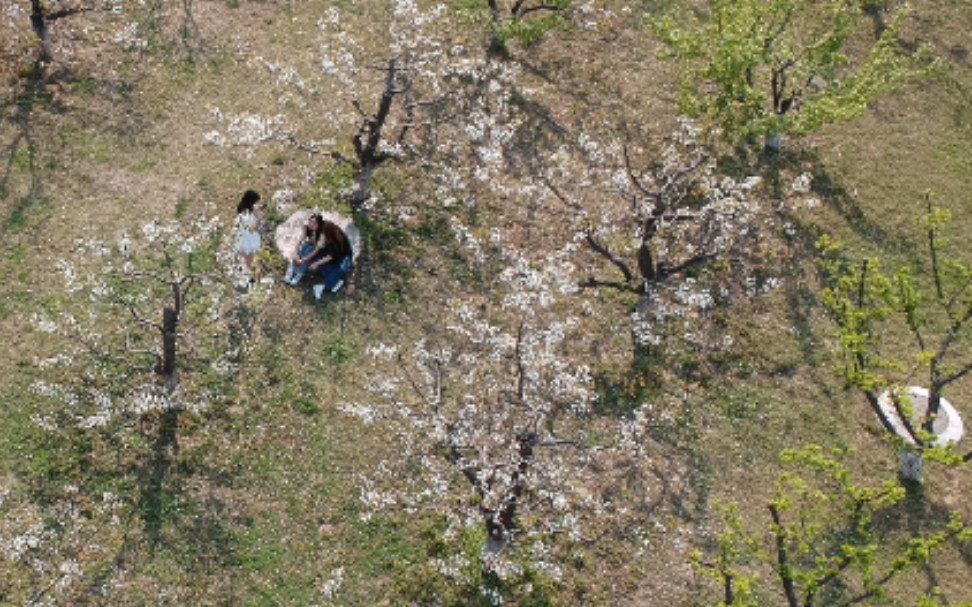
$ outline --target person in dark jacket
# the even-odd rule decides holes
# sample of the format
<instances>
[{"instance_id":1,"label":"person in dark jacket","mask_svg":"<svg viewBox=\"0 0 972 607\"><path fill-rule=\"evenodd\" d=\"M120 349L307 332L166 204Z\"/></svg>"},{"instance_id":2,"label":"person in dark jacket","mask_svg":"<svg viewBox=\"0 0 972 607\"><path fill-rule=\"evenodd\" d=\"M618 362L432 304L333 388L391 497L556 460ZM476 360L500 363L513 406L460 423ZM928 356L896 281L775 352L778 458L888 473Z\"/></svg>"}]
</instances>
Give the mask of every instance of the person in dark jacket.
<instances>
[{"instance_id":1,"label":"person in dark jacket","mask_svg":"<svg viewBox=\"0 0 972 607\"><path fill-rule=\"evenodd\" d=\"M335 292L341 289L344 284L344 280L351 268L353 259L353 252L348 237L338 225L328 220L322 220L321 225L321 232L323 236L324 245L317 257L308 267L308 271L319 274L323 279L323 283L314 287L315 296L319 299L324 291Z\"/></svg>"}]
</instances>

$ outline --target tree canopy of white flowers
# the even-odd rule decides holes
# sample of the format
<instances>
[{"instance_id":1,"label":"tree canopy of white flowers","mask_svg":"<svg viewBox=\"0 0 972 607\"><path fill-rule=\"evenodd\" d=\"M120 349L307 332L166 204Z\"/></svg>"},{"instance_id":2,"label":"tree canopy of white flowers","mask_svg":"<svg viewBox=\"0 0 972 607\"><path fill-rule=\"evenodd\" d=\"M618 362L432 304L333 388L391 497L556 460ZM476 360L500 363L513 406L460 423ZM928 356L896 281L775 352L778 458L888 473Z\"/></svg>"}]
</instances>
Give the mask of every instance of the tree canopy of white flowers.
<instances>
[{"instance_id":1,"label":"tree canopy of white flowers","mask_svg":"<svg viewBox=\"0 0 972 607\"><path fill-rule=\"evenodd\" d=\"M761 199L758 176L740 180L718 173L712 151L700 138L700 131L691 122L683 121L679 129L666 139L646 170L635 168L631 149L616 141L607 146L582 136L574 147L583 157L579 162L566 146L551 156L544 178L548 187L573 216L574 242L584 243L590 252L581 271L587 275L579 283L586 288L608 288L638 294L638 303L632 317L635 346L656 346L674 337L702 346L719 347L731 343L731 335L707 335L703 319L710 310L732 299L752 297L778 288L782 283L775 275L785 252L785 242L779 238L783 216ZM577 165L588 167L583 172L575 169Z\"/></svg>"},{"instance_id":2,"label":"tree canopy of white flowers","mask_svg":"<svg viewBox=\"0 0 972 607\"><path fill-rule=\"evenodd\" d=\"M231 287L232 250L220 242L224 226L218 218L201 216L192 220L152 221L112 243L91 239L76 242L69 258L55 264L64 281L64 296L34 314L32 322L42 348L51 354L35 359L35 380L29 388L41 404L33 418L61 455L55 466L74 481L66 487L49 487L50 512L63 512L56 534L48 528L10 544L30 554L19 560L50 579L49 591L71 593L71 584L84 578L78 567L97 566L101 558L110 558L116 537L104 530L120 521L144 521L149 539L160 517L167 472L179 451L181 436L229 396L245 343L254 295L242 296ZM111 478L116 490L106 494L92 478ZM56 565L51 561L66 555L86 555L82 560ZM100 542L91 542L90 533L100 533ZM78 514L78 504L94 504Z\"/></svg>"},{"instance_id":3,"label":"tree canopy of white flowers","mask_svg":"<svg viewBox=\"0 0 972 607\"><path fill-rule=\"evenodd\" d=\"M452 558L478 560L484 572L509 582L528 568L560 579L565 552L576 546L590 546L610 535L636 551L644 547L658 500L647 479L659 473L652 459L660 453L647 435L652 415L608 415L600 411L593 371L576 352L589 350L589 328L582 317L571 315L564 300L578 291L567 270L576 248L572 246L550 254L548 263L531 262L512 247L501 247L504 264L490 297L449 300L449 315L414 344L374 343L366 349L369 400L342 404L341 410L367 424L383 427L392 452L361 479L360 496L366 519L377 515L435 517L447 522L443 538L454 550ZM462 552L469 533L480 539L480 554ZM463 582L462 567L441 566L439 572ZM473 236L460 230L456 236L467 241Z\"/></svg>"},{"instance_id":4,"label":"tree canopy of white flowers","mask_svg":"<svg viewBox=\"0 0 972 607\"><path fill-rule=\"evenodd\" d=\"M250 58L254 68L269 73L269 93L278 99L280 112L268 117L213 108L210 115L219 127L204 135L208 143L219 146L242 146L250 149L275 142L286 142L312 154L327 153L340 164L346 163L353 168L353 181L339 194L350 200L356 210L371 210L378 202L370 186L375 169L386 160L400 160L413 150L408 136L426 126L420 111L445 95L442 76L448 59L465 52L460 45L449 48L441 35L430 35L430 25L443 29L446 6L441 3L424 10L412 0L397 0L392 3L386 31L375 32L374 40L359 40L349 33L345 21L348 17L335 8L330 8L316 24L321 36L315 72L302 74L298 68L259 56ZM314 134L296 131L289 124L301 121L290 113L294 107L305 113L310 107L321 112L326 133ZM323 92L331 89L341 91L337 98L331 97L325 107L320 107L319 100Z\"/></svg>"},{"instance_id":5,"label":"tree canopy of white flowers","mask_svg":"<svg viewBox=\"0 0 972 607\"><path fill-rule=\"evenodd\" d=\"M152 221L110 243L93 239L76 241L69 257L54 266L64 279L64 296L34 313L31 323L48 355L34 358L36 379L30 388L40 404L33 419L57 454L49 464L59 471L51 476L71 478L69 485L44 487L50 503L45 515L56 517L57 525L43 525L27 502L10 505L18 535L8 539L0 529L0 544L15 552L15 561L30 568L53 598L68 596L97 568L114 559L133 522L144 522L144 538L157 532L170 466L179 452L180 440L231 393L252 313L243 308L255 305L233 289L229 268L236 256L220 242L224 224L215 216L192 219ZM106 490L103 479L110 479L111 492Z\"/></svg>"},{"instance_id":6,"label":"tree canopy of white flowers","mask_svg":"<svg viewBox=\"0 0 972 607\"><path fill-rule=\"evenodd\" d=\"M150 221L133 234L124 234L115 244L96 240L78 241L70 257L54 264L63 277L66 297L60 305L35 313L32 322L37 331L50 335L49 342L54 349L51 357L35 361L39 369L59 368L66 383L37 380L34 391L54 398L55 406L43 423L49 426L76 425L83 428L106 427L120 421L132 423L148 412L172 410L200 412L207 409L211 396L206 389L192 385L184 371L206 369L215 373L232 374L238 349L224 347L234 320L231 310L239 303L226 281L232 260L230 253L218 250L222 224L218 217L200 217L190 221Z\"/></svg>"}]
</instances>

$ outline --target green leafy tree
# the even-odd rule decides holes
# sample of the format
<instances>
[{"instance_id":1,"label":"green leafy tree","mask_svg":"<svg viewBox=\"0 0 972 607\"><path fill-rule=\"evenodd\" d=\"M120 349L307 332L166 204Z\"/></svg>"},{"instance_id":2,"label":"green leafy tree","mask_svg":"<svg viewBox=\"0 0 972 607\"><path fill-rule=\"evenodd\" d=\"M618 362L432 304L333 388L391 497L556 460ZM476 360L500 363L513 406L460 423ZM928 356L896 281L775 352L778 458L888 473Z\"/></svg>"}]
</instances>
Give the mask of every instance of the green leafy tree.
<instances>
[{"instance_id":1,"label":"green leafy tree","mask_svg":"<svg viewBox=\"0 0 972 607\"><path fill-rule=\"evenodd\" d=\"M501 56L509 55L508 44L512 39L525 45L535 42L552 29L565 25L567 21L567 14L574 0L515 0L511 2L500 0L470 0L464 3L462 14L471 21L477 23L488 23L490 28L489 52Z\"/></svg>"},{"instance_id":2,"label":"green leafy tree","mask_svg":"<svg viewBox=\"0 0 972 607\"><path fill-rule=\"evenodd\" d=\"M849 385L862 391L884 427L890 432L902 436L913 452L931 454L954 462L958 458L953 450L936 448L935 422L940 413L944 390L972 373L972 350L968 347L972 332L972 268L947 253L948 240L942 232L951 218L949 210L936 206L929 192L925 197L926 211L917 222L925 234L928 257L924 275L909 265L893 273L884 272L879 259L849 260L840 247L825 237L818 245L823 254L821 265L829 284L823 293L823 300L837 323L840 349L843 360L841 370ZM914 352L908 367L885 353L881 338L894 327L893 318L898 318L913 338ZM927 393L927 406L917 427L912 423L915 417L908 398L894 380L896 374L899 381L917 375ZM881 402L886 395L891 407ZM961 460L972 459L971 452Z\"/></svg>"},{"instance_id":3,"label":"green leafy tree","mask_svg":"<svg viewBox=\"0 0 972 607\"><path fill-rule=\"evenodd\" d=\"M762 532L746 532L735 505L726 509L726 530L720 538L714 560L697 554L695 559L699 572L718 581L724 593L717 606L781 605L789 607L837 606L882 604L892 598L889 586L930 563L931 559L948 545L972 543L972 528L956 514L933 531L917 536L875 522L901 509L907 492L895 479L870 487L857 485L843 460L846 453L827 454L817 445L800 450L785 450L780 457L787 469L779 477L775 494L767 507L770 519ZM896 604L940 605L938 589L903 597L900 584L892 596Z\"/></svg>"},{"instance_id":4,"label":"green leafy tree","mask_svg":"<svg viewBox=\"0 0 972 607\"><path fill-rule=\"evenodd\" d=\"M819 129L824 124L855 118L866 110L869 103L923 73L929 66L924 52L906 51L898 41L904 12L894 15L886 29L861 60L852 60L845 51L851 36L860 31L861 5L845 0L707 0L704 18L692 24L678 24L671 16L652 20L653 29L665 45L668 57L690 63L681 94L681 111L720 130L726 138L735 143L764 135L768 149L779 149L782 134L801 136Z\"/></svg>"}]
</instances>

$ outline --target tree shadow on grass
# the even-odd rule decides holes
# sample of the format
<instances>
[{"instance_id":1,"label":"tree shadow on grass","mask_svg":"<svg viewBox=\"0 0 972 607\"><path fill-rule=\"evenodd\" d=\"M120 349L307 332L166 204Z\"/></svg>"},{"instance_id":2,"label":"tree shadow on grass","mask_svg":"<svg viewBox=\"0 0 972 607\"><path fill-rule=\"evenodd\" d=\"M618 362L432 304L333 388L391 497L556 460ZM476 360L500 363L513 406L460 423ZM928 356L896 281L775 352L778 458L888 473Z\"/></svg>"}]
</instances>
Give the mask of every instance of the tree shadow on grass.
<instances>
[{"instance_id":1,"label":"tree shadow on grass","mask_svg":"<svg viewBox=\"0 0 972 607\"><path fill-rule=\"evenodd\" d=\"M874 518L874 528L878 536L905 534L907 538L929 537L944 531L952 519L955 512L927 494L922 483L906 482L907 495L903 501L884 511ZM972 542L959 540L954 536L946 541L946 546L954 548L967 568L966 578L972 574ZM919 566L927 579L926 594L941 588L935 564L936 559L932 558ZM969 600L968 596L955 598L959 600ZM953 604L947 600L942 604Z\"/></svg>"},{"instance_id":2,"label":"tree shadow on grass","mask_svg":"<svg viewBox=\"0 0 972 607\"><path fill-rule=\"evenodd\" d=\"M595 386L598 396L593 406L594 414L622 419L630 419L640 416L649 417L645 426L644 446L657 454L647 465L648 476L635 480L644 486L644 494L651 497L640 506L644 515L650 517L668 513L686 522L697 521L707 509L711 469L709 462L695 446L697 434L693 426L692 413L683 402L681 407L654 404L662 396L662 384L658 374L652 373L651 368L664 364L662 352L644 349L636 355L631 365L620 376L601 373L595 376Z\"/></svg>"},{"instance_id":3,"label":"tree shadow on grass","mask_svg":"<svg viewBox=\"0 0 972 607\"><path fill-rule=\"evenodd\" d=\"M738 149L735 153L721 156L717 162L721 170L739 179L754 173L762 178L766 194L771 200L786 201L801 197L814 198L840 215L855 234L879 250L898 255L915 255L915 248L903 239L897 238L882 225L879 218L868 217L858 202L824 165L818 150L805 147L782 150L778 153L754 152L749 149ZM784 235L789 252L782 265L783 283L787 307L787 317L796 337L804 361L812 368L819 366L820 360L813 328L813 313L820 308L820 301L810 285L823 279L815 261L818 257L817 243L829 230L818 221L804 219L786 204L780 204L775 211L780 225L787 226ZM790 180L801 174L809 174L809 191L804 194L795 193Z\"/></svg>"},{"instance_id":4,"label":"tree shadow on grass","mask_svg":"<svg viewBox=\"0 0 972 607\"><path fill-rule=\"evenodd\" d=\"M111 587L120 572L124 576L151 576L150 563L157 559L173 561L187 575L224 576L238 565L239 552L234 527L248 522L233 517L220 491L233 485L230 475L198 465L197 453L172 454L170 441L178 416L173 413L149 431L155 430L156 441L145 452L142 462L117 451L125 448L115 435L96 437L90 430L40 434L32 448L38 455L35 466L24 471L33 486L31 500L44 512L50 533L66 538L82 552L74 556L81 562L85 575L70 582L70 592L99 604L105 588ZM56 570L37 573L48 580L34 596L37 603L70 574ZM79 513L64 520L65 504L71 504ZM209 489L203 492L187 489L188 484Z\"/></svg>"},{"instance_id":5,"label":"tree shadow on grass","mask_svg":"<svg viewBox=\"0 0 972 607\"><path fill-rule=\"evenodd\" d=\"M178 570L189 576L227 576L239 563L236 535L232 530L234 521L244 525L247 521L235 521L227 506L217 495L220 488L231 487L232 479L226 474L218 471L199 468L176 448L176 432L179 416L177 410L161 413L152 449L136 471L137 491L134 507L126 524L126 535L109 565L102 566L87 583L88 592L93 596L99 594L118 571L148 575L146 567L157 559L174 562ZM194 479L209 487L207 494L197 495L186 488L187 482Z\"/></svg>"},{"instance_id":6,"label":"tree shadow on grass","mask_svg":"<svg viewBox=\"0 0 972 607\"><path fill-rule=\"evenodd\" d=\"M146 536L153 549L161 540L161 531L165 517L166 502L175 497L166 490L165 486L173 461L177 457L179 448L177 434L179 412L173 408L161 413L156 436L150 454L139 470L139 496L138 505Z\"/></svg>"},{"instance_id":7,"label":"tree shadow on grass","mask_svg":"<svg viewBox=\"0 0 972 607\"><path fill-rule=\"evenodd\" d=\"M149 575L150 563L158 559L172 561L184 575L202 579L195 583L205 586L204 578L216 575L222 582L241 563L236 534L232 531L233 519L226 504L211 495L199 500L178 489L179 481L170 477L166 481L167 487L160 488L158 494L141 495L141 501L128 524L129 530L111 562L100 568L87 582L88 594L97 597L120 570L132 575ZM209 473L207 479L211 485L228 486L230 481L217 473ZM217 602L215 593L210 598ZM158 518L146 520L150 515Z\"/></svg>"},{"instance_id":8,"label":"tree shadow on grass","mask_svg":"<svg viewBox=\"0 0 972 607\"><path fill-rule=\"evenodd\" d=\"M657 482L652 485L651 494L655 496L646 505L646 512L657 519L662 515L668 513L687 523L700 522L709 508L709 497L712 471L709 461L690 448L678 448L668 447L674 451L670 455L683 460L685 469L674 473L653 465L651 471Z\"/></svg>"},{"instance_id":9,"label":"tree shadow on grass","mask_svg":"<svg viewBox=\"0 0 972 607\"><path fill-rule=\"evenodd\" d=\"M810 175L810 192L826 205L838 213L858 236L883 250L904 251L912 248L895 238L878 221L867 216L860 205L837 178L825 167L819 151L808 147L781 150L775 153L739 148L734 153L721 156L718 160L719 169L729 175L740 178L755 174L762 178L768 195L775 200L784 201L793 198L792 184L783 180L787 177L805 173Z\"/></svg>"},{"instance_id":10,"label":"tree shadow on grass","mask_svg":"<svg viewBox=\"0 0 972 607\"><path fill-rule=\"evenodd\" d=\"M25 170L29 175L29 187L27 193L13 200L11 207L4 204L4 216L0 222L0 239L6 238L10 233L25 229L31 208L44 202L43 180L37 163L38 153L37 143L34 137L34 115L38 110L43 109L59 114L66 113L67 108L54 99L47 87L49 83L59 83L69 76L64 72L46 74L46 64L37 59L29 68L24 68L21 72L22 87L11 96L0 101L0 109L13 108L13 113L5 119L15 127L15 134L11 141L5 145L0 155L6 157L6 162L0 174L0 202L5 202L13 195L15 174Z\"/></svg>"}]
</instances>

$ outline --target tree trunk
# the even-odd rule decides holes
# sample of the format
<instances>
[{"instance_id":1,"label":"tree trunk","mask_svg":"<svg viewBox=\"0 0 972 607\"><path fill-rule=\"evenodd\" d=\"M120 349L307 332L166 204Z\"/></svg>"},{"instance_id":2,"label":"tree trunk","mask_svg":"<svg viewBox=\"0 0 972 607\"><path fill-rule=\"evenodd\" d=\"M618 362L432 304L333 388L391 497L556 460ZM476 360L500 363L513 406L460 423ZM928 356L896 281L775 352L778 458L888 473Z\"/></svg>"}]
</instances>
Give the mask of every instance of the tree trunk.
<instances>
[{"instance_id":1,"label":"tree trunk","mask_svg":"<svg viewBox=\"0 0 972 607\"><path fill-rule=\"evenodd\" d=\"M162 334L163 346L163 355L161 369L161 373L164 377L167 395L171 395L177 385L176 357L177 353L176 349L178 314L174 308L169 307L165 307L163 311L163 330Z\"/></svg>"},{"instance_id":2,"label":"tree trunk","mask_svg":"<svg viewBox=\"0 0 972 607\"><path fill-rule=\"evenodd\" d=\"M375 169L390 156L380 150L382 131L389 116L394 102L394 96L402 91L396 89L396 78L401 70L396 67L396 59L391 59L388 64L385 90L382 95L377 113L373 116L366 116L360 129L353 139L356 156L356 162L354 166L354 184L350 199L353 208L356 212L370 198L372 179Z\"/></svg>"},{"instance_id":3,"label":"tree trunk","mask_svg":"<svg viewBox=\"0 0 972 607\"><path fill-rule=\"evenodd\" d=\"M364 203L370 198L371 192L371 185L375 167L372 163L355 167L354 174L354 183L350 201L353 209L357 212Z\"/></svg>"},{"instance_id":4,"label":"tree trunk","mask_svg":"<svg viewBox=\"0 0 972 607\"><path fill-rule=\"evenodd\" d=\"M915 483L922 483L923 457L920 450L916 449L906 448L901 452L900 475L905 480Z\"/></svg>"},{"instance_id":5,"label":"tree trunk","mask_svg":"<svg viewBox=\"0 0 972 607\"><path fill-rule=\"evenodd\" d=\"M526 475L534 453L534 446L537 440L536 434L532 432L526 432L517 436L519 461L512 478L512 486L508 497L498 512L484 511L487 536L483 550L483 554L497 554L506 548L510 539L510 531L516 527L516 513L519 501L525 489Z\"/></svg>"},{"instance_id":6,"label":"tree trunk","mask_svg":"<svg viewBox=\"0 0 972 607\"><path fill-rule=\"evenodd\" d=\"M483 555L493 555L501 553L508 546L508 540L506 530L493 517L487 517L485 523L487 533L483 551Z\"/></svg>"},{"instance_id":7,"label":"tree trunk","mask_svg":"<svg viewBox=\"0 0 972 607\"><path fill-rule=\"evenodd\" d=\"M496 0L488 0L491 16L491 21L490 38L488 46L488 55L496 57L508 57L509 53L506 44L500 34L503 23L502 13L501 8Z\"/></svg>"},{"instance_id":8,"label":"tree trunk","mask_svg":"<svg viewBox=\"0 0 972 607\"><path fill-rule=\"evenodd\" d=\"M927 432L934 433L934 425L940 411L941 405L941 385L936 376L938 375L933 369L931 381L929 382L927 408L922 425L923 429Z\"/></svg>"},{"instance_id":9,"label":"tree trunk","mask_svg":"<svg viewBox=\"0 0 972 607\"><path fill-rule=\"evenodd\" d=\"M764 141L764 147L767 152L774 153L778 153L781 151L782 143L782 134L777 132L766 134Z\"/></svg>"},{"instance_id":10,"label":"tree trunk","mask_svg":"<svg viewBox=\"0 0 972 607\"><path fill-rule=\"evenodd\" d=\"M33 30L40 40L41 50L39 59L43 62L48 62L52 60L53 52L46 12L41 0L31 0L31 12L30 19Z\"/></svg>"}]
</instances>

